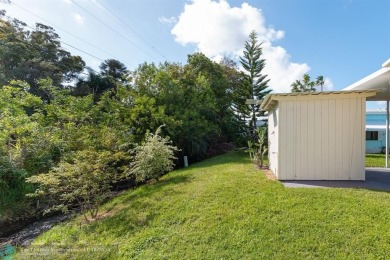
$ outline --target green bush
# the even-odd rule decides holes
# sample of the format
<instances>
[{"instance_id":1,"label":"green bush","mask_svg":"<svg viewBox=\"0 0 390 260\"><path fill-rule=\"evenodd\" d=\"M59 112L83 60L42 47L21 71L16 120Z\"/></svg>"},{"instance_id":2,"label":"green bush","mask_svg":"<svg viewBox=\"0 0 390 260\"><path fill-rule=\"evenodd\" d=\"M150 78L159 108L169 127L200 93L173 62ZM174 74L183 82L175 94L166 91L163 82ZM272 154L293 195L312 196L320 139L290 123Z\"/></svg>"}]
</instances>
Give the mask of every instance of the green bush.
<instances>
[{"instance_id":1,"label":"green bush","mask_svg":"<svg viewBox=\"0 0 390 260\"><path fill-rule=\"evenodd\" d=\"M256 129L257 137L257 141L258 142L254 143L250 140L248 142L248 147L247 152L248 150L251 160L254 162L261 168L263 167L264 161L265 156L268 151L267 138L267 129L264 127L260 127Z\"/></svg>"},{"instance_id":2,"label":"green bush","mask_svg":"<svg viewBox=\"0 0 390 260\"><path fill-rule=\"evenodd\" d=\"M157 179L163 174L172 170L174 165L173 161L177 158L174 155L175 151L178 151L177 147L171 145L169 138L160 136L161 126L153 133L147 133L145 137L145 141L140 145L134 149L135 154L133 163L132 164L132 171L135 175L137 180L141 181L153 179Z\"/></svg>"},{"instance_id":3,"label":"green bush","mask_svg":"<svg viewBox=\"0 0 390 260\"><path fill-rule=\"evenodd\" d=\"M67 212L70 207L79 207L84 214L86 220L88 220L87 213L90 213L91 218L95 219L98 212L98 208L104 200L110 196L110 184L115 181L121 179L127 175L128 171L124 170L118 173L118 169L117 164L127 156L124 152L118 152L114 153L110 151L83 150L76 152L72 161L61 161L58 166L53 169L49 173L36 175L27 178L27 182L38 184L39 188L28 196L42 198L46 208L46 212L54 210L60 210Z\"/></svg>"}]
</instances>

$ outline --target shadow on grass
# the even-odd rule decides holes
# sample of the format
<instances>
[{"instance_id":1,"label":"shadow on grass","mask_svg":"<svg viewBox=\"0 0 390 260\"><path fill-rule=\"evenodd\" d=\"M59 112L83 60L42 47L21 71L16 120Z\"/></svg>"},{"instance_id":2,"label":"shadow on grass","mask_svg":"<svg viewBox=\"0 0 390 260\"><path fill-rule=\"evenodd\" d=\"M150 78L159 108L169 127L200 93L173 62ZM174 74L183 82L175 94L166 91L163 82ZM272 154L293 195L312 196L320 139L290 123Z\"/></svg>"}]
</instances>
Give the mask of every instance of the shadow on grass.
<instances>
[{"instance_id":1,"label":"shadow on grass","mask_svg":"<svg viewBox=\"0 0 390 260\"><path fill-rule=\"evenodd\" d=\"M189 158L189 164L190 164L188 169L201 169L216 166L220 166L226 164L242 164L251 163L250 159L248 154L242 151L232 151L225 154L219 155L200 162L198 162L191 164L191 158ZM181 169L177 171L182 171L187 169L185 168Z\"/></svg>"},{"instance_id":2,"label":"shadow on grass","mask_svg":"<svg viewBox=\"0 0 390 260\"><path fill-rule=\"evenodd\" d=\"M106 210L109 213L103 218L94 222L82 226L82 232L76 232L76 228L67 235L68 239L76 241L83 236L82 233L87 234L95 234L103 239L117 237L126 237L131 236L148 226L159 216L155 215L168 207L169 203L175 203L175 199L185 192L185 189L180 188L189 183L195 178L194 175L200 172L204 168L212 167L225 164L245 164L250 161L246 153L239 152L231 152L221 156L217 156L213 158L193 164L189 168L177 170L166 175L156 182L143 185L127 191L111 200L101 207L102 215ZM71 224L79 226L80 223L77 220ZM163 199L169 202L163 204L159 201Z\"/></svg>"},{"instance_id":3,"label":"shadow on grass","mask_svg":"<svg viewBox=\"0 0 390 260\"><path fill-rule=\"evenodd\" d=\"M189 182L193 178L189 175L184 175L183 172L179 172L175 173L172 173L163 177L155 183L147 183L134 189L134 190L130 191L126 194L122 195L123 199L128 200L134 200L139 199L145 197L151 196L157 192L162 192L166 194L172 192L172 189L166 189L166 187Z\"/></svg>"},{"instance_id":4,"label":"shadow on grass","mask_svg":"<svg viewBox=\"0 0 390 260\"><path fill-rule=\"evenodd\" d=\"M188 168L179 169L164 176L159 180L152 184L145 184L125 193L120 196L115 198L104 207L108 208L117 208L118 212L111 216L92 224L84 229L87 233L92 232L103 233L109 228L114 236L123 236L137 231L148 225L156 216L153 211L153 207L156 209L162 205L156 201L163 197L165 201L177 197L184 192L179 188L174 188L180 185L185 185L195 178L193 175L205 168L227 164L246 164L250 161L246 153L240 152L230 152L227 154L215 157L201 162L195 163ZM114 229L111 228L113 226L117 227Z\"/></svg>"},{"instance_id":5,"label":"shadow on grass","mask_svg":"<svg viewBox=\"0 0 390 260\"><path fill-rule=\"evenodd\" d=\"M151 184L146 184L116 198L111 202L110 202L105 206L113 209L114 211L117 206L117 212L111 216L84 227L85 233L95 233L103 235L108 230L110 230L110 236L120 237L130 235L147 226L156 217L156 213L161 205L159 199L169 200L174 197L180 196L181 192L177 189L174 189L169 186L184 184L191 180L191 176L181 174L167 176L155 183Z\"/></svg>"}]
</instances>

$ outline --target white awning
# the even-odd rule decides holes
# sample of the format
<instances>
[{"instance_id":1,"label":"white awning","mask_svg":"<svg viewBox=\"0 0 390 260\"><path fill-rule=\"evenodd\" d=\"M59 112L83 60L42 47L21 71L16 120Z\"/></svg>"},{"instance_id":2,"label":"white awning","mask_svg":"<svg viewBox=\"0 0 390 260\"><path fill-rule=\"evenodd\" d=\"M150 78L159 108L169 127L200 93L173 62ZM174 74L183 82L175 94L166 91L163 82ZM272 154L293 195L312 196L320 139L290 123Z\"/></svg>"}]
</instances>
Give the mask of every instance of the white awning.
<instances>
[{"instance_id":1,"label":"white awning","mask_svg":"<svg viewBox=\"0 0 390 260\"><path fill-rule=\"evenodd\" d=\"M386 129L386 125L366 125L366 131L385 131Z\"/></svg>"},{"instance_id":2,"label":"white awning","mask_svg":"<svg viewBox=\"0 0 390 260\"><path fill-rule=\"evenodd\" d=\"M366 130L373 130L375 131L380 130L379 127L383 128L386 136L385 139L386 148L385 152L386 156L386 168L389 168L389 138L390 140L389 131L389 121L390 113L389 109L390 91L390 58L384 63L382 64L382 68L375 72L360 80L356 82L344 89L349 91L354 90L376 90L376 95L370 96L372 97L367 97L367 100L372 101L386 101L386 124L384 127L381 125L373 125L371 129L370 126L366 126Z\"/></svg>"},{"instance_id":3,"label":"white awning","mask_svg":"<svg viewBox=\"0 0 390 260\"><path fill-rule=\"evenodd\" d=\"M382 68L377 71L358 81L352 84L344 89L349 91L354 90L377 90L377 95L367 98L368 101L379 101L386 100L390 99L390 59L382 64Z\"/></svg>"}]
</instances>

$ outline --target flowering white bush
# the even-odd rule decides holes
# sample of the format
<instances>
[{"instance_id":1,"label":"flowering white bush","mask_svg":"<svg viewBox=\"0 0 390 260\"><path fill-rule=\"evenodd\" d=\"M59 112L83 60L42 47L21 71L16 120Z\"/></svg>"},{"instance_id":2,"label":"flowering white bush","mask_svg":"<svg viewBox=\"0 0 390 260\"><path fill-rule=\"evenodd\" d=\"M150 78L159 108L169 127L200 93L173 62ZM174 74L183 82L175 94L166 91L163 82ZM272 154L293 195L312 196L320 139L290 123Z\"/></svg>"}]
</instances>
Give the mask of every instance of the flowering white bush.
<instances>
[{"instance_id":1,"label":"flowering white bush","mask_svg":"<svg viewBox=\"0 0 390 260\"><path fill-rule=\"evenodd\" d=\"M147 133L145 137L145 141L139 146L134 149L135 153L134 160L132 164L132 171L135 175L138 181L142 181L152 179L157 179L163 174L172 170L174 165L173 161L176 159L173 152L178 151L177 147L171 145L171 142L168 137L164 137L160 136L161 126L153 133Z\"/></svg>"}]
</instances>

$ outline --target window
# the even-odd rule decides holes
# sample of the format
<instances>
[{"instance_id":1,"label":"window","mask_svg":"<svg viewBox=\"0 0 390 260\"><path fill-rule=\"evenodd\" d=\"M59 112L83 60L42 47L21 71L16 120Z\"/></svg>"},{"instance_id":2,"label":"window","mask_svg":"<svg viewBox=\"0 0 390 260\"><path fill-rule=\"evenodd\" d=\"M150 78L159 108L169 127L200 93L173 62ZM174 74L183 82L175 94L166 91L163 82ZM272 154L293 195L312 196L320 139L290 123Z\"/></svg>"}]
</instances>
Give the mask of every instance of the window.
<instances>
[{"instance_id":1,"label":"window","mask_svg":"<svg viewBox=\"0 0 390 260\"><path fill-rule=\"evenodd\" d=\"M378 140L378 131L366 131L366 140Z\"/></svg>"}]
</instances>

